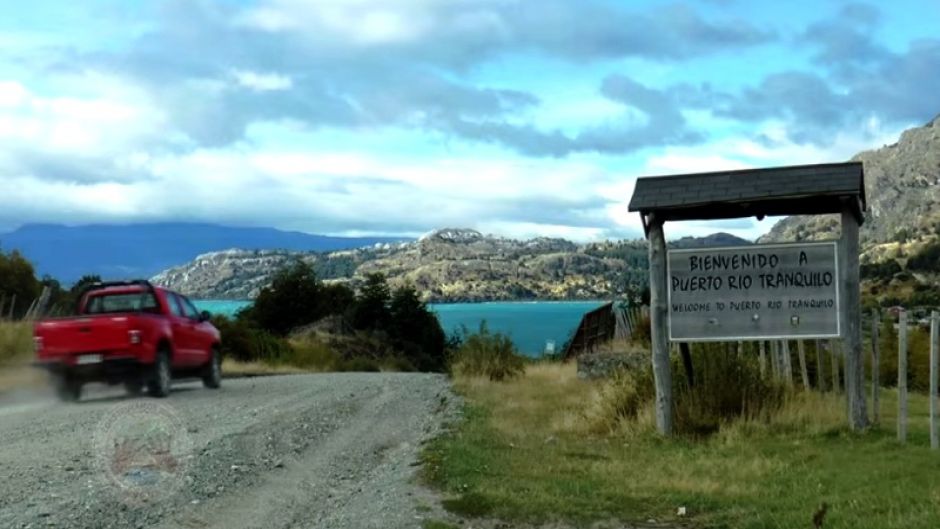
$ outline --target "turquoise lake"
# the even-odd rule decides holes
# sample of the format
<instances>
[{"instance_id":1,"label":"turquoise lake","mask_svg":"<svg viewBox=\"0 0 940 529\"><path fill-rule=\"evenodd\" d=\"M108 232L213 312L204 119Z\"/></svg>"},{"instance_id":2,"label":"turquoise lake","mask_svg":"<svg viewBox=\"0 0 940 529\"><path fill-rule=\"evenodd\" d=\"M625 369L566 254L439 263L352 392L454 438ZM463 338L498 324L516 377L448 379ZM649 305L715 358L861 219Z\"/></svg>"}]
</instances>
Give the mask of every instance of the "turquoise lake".
<instances>
[{"instance_id":1,"label":"turquoise lake","mask_svg":"<svg viewBox=\"0 0 940 529\"><path fill-rule=\"evenodd\" d=\"M536 357L544 353L549 342L554 342L556 350L560 349L578 325L583 314L603 304L603 300L580 302L498 302L476 303L433 304L429 307L437 314L445 331L449 334L464 325L472 331L477 329L482 321L486 321L489 329L509 334L518 348L524 355ZM240 309L250 305L250 301L193 300L198 308L216 314L232 315Z\"/></svg>"}]
</instances>

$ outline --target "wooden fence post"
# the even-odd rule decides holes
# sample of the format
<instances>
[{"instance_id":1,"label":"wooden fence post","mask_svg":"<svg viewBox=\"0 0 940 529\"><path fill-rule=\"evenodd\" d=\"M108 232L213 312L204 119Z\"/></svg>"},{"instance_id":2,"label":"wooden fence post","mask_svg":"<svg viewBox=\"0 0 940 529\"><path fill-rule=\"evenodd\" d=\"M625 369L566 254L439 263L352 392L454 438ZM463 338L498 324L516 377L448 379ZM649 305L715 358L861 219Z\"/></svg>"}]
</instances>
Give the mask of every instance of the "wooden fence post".
<instances>
[{"instance_id":1,"label":"wooden fence post","mask_svg":"<svg viewBox=\"0 0 940 529\"><path fill-rule=\"evenodd\" d=\"M903 443L906 442L907 434L907 361L908 347L907 338L907 315L906 311L902 309L899 314L899 325L898 380L897 384L898 390L898 419L897 432L898 440Z\"/></svg>"},{"instance_id":2,"label":"wooden fence post","mask_svg":"<svg viewBox=\"0 0 940 529\"><path fill-rule=\"evenodd\" d=\"M931 315L930 328L930 392L929 396L930 400L929 406L930 414L930 428L931 448L934 450L940 449L940 437L938 437L937 422L938 375L938 316L938 311L933 311Z\"/></svg>"},{"instance_id":3,"label":"wooden fence post","mask_svg":"<svg viewBox=\"0 0 940 529\"><path fill-rule=\"evenodd\" d=\"M815 342L816 361L817 373L817 386L820 392L825 392L827 384L824 371L823 352L822 341L818 339Z\"/></svg>"},{"instance_id":4,"label":"wooden fence post","mask_svg":"<svg viewBox=\"0 0 940 529\"><path fill-rule=\"evenodd\" d=\"M652 360L655 388L655 409L657 428L660 435L669 436L673 431L673 406L672 381L667 330L667 306L666 247L662 221L652 214L648 217L649 235L649 252L651 305L650 309Z\"/></svg>"},{"instance_id":5,"label":"wooden fence post","mask_svg":"<svg viewBox=\"0 0 940 529\"><path fill-rule=\"evenodd\" d=\"M792 361L788 340L783 340L781 343L781 348L783 363L782 367L783 367L785 378L786 385L792 386L794 382L793 376Z\"/></svg>"},{"instance_id":6,"label":"wooden fence post","mask_svg":"<svg viewBox=\"0 0 940 529\"><path fill-rule=\"evenodd\" d=\"M872 373L871 377L872 391L872 408L873 422L877 425L880 421L880 403L879 399L880 383L880 339L879 335L880 329L880 315L878 309L873 309L872 316Z\"/></svg>"},{"instance_id":7,"label":"wooden fence post","mask_svg":"<svg viewBox=\"0 0 940 529\"><path fill-rule=\"evenodd\" d=\"M14 293L11 298L11 303L9 309L9 313L8 318L11 322L13 319L16 300L16 294Z\"/></svg>"},{"instance_id":8,"label":"wooden fence post","mask_svg":"<svg viewBox=\"0 0 940 529\"><path fill-rule=\"evenodd\" d=\"M837 349L838 341L836 340L830 340L829 346L830 346L831 367L832 379L832 388L833 392L837 393L841 391L840 372L838 353Z\"/></svg>"},{"instance_id":9,"label":"wooden fence post","mask_svg":"<svg viewBox=\"0 0 940 529\"><path fill-rule=\"evenodd\" d=\"M805 347L804 343L801 339L797 341L798 352L798 356L801 372L801 376L804 389L809 390L810 386L807 364L806 362Z\"/></svg>"}]
</instances>

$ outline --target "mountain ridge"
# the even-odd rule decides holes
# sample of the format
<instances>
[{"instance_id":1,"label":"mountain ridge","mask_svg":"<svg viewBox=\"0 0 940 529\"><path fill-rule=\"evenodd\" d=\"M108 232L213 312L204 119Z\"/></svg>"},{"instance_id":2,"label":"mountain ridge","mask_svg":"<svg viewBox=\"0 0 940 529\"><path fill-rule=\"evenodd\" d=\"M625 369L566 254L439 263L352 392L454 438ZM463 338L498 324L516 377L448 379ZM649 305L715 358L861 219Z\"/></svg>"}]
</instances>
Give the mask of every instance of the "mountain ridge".
<instances>
[{"instance_id":1,"label":"mountain ridge","mask_svg":"<svg viewBox=\"0 0 940 529\"><path fill-rule=\"evenodd\" d=\"M636 297L646 284L648 275L648 247L644 240L601 242L578 244L563 239L543 237L521 240L482 234L474 229L446 228L426 234L416 241L328 253L229 250L207 254L186 265L169 269L155 276L152 281L198 298L211 299L250 299L268 283L274 272L294 260L300 259L312 265L321 279L348 283L355 287L367 274L381 273L387 276L392 287L408 285L415 287L425 301L577 300ZM751 242L726 234L717 234L718 239L728 244L747 244ZM676 242L683 245L694 244L695 238L686 238Z\"/></svg>"},{"instance_id":2,"label":"mountain ridge","mask_svg":"<svg viewBox=\"0 0 940 529\"><path fill-rule=\"evenodd\" d=\"M66 225L49 223L26 224L8 233L0 234L0 248L6 251L17 250L33 263L40 275L47 274L66 283L72 282L86 274L96 274L112 279L149 277L169 267L185 263L202 254L240 246L250 249L282 248L292 250L332 251L401 241L407 239L388 237L335 237L261 227L243 227L193 222L156 222L152 223Z\"/></svg>"},{"instance_id":3,"label":"mountain ridge","mask_svg":"<svg viewBox=\"0 0 940 529\"><path fill-rule=\"evenodd\" d=\"M896 143L858 153L850 160L863 162L868 208L860 233L864 260L874 262L897 256L897 246L910 240L934 238L940 225L940 114L924 126L911 128L903 132ZM815 240L838 237L840 230L837 215L791 216L777 222L766 235L760 238L759 242L770 242Z\"/></svg>"}]
</instances>

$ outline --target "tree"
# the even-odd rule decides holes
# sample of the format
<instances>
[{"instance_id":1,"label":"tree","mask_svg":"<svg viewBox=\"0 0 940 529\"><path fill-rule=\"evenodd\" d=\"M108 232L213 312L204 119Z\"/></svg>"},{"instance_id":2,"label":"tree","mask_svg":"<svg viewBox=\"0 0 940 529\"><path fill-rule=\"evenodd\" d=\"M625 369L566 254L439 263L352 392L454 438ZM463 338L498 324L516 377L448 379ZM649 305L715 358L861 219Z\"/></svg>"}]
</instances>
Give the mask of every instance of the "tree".
<instances>
[{"instance_id":1,"label":"tree","mask_svg":"<svg viewBox=\"0 0 940 529\"><path fill-rule=\"evenodd\" d=\"M389 311L390 291L384 274L368 274L363 285L350 312L350 320L354 328L362 330L386 330L390 317Z\"/></svg>"},{"instance_id":2,"label":"tree","mask_svg":"<svg viewBox=\"0 0 940 529\"><path fill-rule=\"evenodd\" d=\"M321 292L321 313L325 315L328 314L345 314L355 302L355 294L346 284L337 283L322 285Z\"/></svg>"},{"instance_id":3,"label":"tree","mask_svg":"<svg viewBox=\"0 0 940 529\"><path fill-rule=\"evenodd\" d=\"M79 302L82 295L87 288L93 284L102 282L102 278L96 274L91 275L84 275L75 283L72 286L62 301L63 309L70 313L77 312Z\"/></svg>"},{"instance_id":4,"label":"tree","mask_svg":"<svg viewBox=\"0 0 940 529\"><path fill-rule=\"evenodd\" d=\"M31 263L15 250L7 254L0 251L0 300L5 300L3 310L5 317L9 312L9 306L15 302L13 313L14 317L23 317L31 304L40 295L40 284L35 275L34 269Z\"/></svg>"},{"instance_id":5,"label":"tree","mask_svg":"<svg viewBox=\"0 0 940 529\"><path fill-rule=\"evenodd\" d=\"M389 320L388 333L392 341L393 346L402 351L419 371L442 371L446 368L448 339L436 316L419 297L417 291L411 287L401 287L392 294L389 309Z\"/></svg>"},{"instance_id":6,"label":"tree","mask_svg":"<svg viewBox=\"0 0 940 529\"><path fill-rule=\"evenodd\" d=\"M270 285L262 289L246 315L262 328L274 334L284 336L297 327L317 321L325 315L322 297L323 288L313 269L308 263L299 260L278 271L274 276Z\"/></svg>"}]
</instances>

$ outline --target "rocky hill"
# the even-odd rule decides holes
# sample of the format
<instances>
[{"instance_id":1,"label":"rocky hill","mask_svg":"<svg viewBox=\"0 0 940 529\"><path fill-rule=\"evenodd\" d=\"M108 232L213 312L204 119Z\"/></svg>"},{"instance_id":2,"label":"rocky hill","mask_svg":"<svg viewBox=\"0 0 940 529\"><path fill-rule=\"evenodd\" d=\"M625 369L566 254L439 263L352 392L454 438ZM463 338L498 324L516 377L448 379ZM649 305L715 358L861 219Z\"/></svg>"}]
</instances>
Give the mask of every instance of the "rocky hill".
<instances>
[{"instance_id":1,"label":"rocky hill","mask_svg":"<svg viewBox=\"0 0 940 529\"><path fill-rule=\"evenodd\" d=\"M852 160L864 162L868 208L867 219L860 232L865 261L877 261L896 256L906 243L934 237L940 224L940 115L927 125L905 131L897 143L856 155ZM814 240L839 237L839 220L834 216L820 216L814 217L794 216L779 221L761 241L787 241Z\"/></svg>"},{"instance_id":2,"label":"rocky hill","mask_svg":"<svg viewBox=\"0 0 940 529\"><path fill-rule=\"evenodd\" d=\"M593 299L616 297L640 291L647 282L647 247L645 241L620 241L578 245L562 239L540 238L523 241L484 235L474 230L446 229L434 232L414 242L376 245L368 248L327 253L229 250L201 255L188 264L167 270L154 277L154 281L198 298L227 299L246 299L254 297L276 270L298 258L311 263L323 280L348 282L355 286L366 274L379 272L387 275L392 286L411 284L429 301L542 300ZM725 234L720 240L732 244L748 242ZM695 244L694 240L684 240L682 244Z\"/></svg>"}]
</instances>

